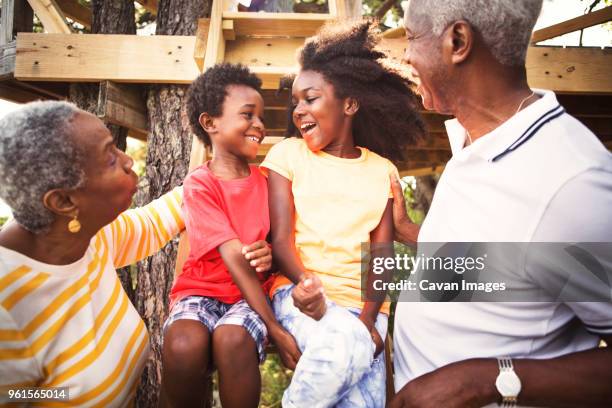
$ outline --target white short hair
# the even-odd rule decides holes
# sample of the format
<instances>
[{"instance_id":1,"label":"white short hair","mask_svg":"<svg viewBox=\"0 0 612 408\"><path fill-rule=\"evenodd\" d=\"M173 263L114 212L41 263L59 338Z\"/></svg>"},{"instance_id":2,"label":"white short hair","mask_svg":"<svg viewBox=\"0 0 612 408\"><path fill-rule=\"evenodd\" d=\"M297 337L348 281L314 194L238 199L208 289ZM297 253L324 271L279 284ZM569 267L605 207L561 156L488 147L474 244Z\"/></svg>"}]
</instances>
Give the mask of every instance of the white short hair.
<instances>
[{"instance_id":1,"label":"white short hair","mask_svg":"<svg viewBox=\"0 0 612 408\"><path fill-rule=\"evenodd\" d=\"M428 21L434 34L438 36L452 23L459 20L466 20L475 30L480 33L493 56L502 64L508 66L517 66L524 65L528 46L533 28L541 11L543 0L412 0L407 8L410 15Z\"/></svg>"},{"instance_id":2,"label":"white short hair","mask_svg":"<svg viewBox=\"0 0 612 408\"><path fill-rule=\"evenodd\" d=\"M0 119L0 196L11 208L15 220L26 229L36 234L46 232L56 217L43 205L43 195L51 189L60 188L73 189L82 186L85 181L85 173L83 167L82 153L73 139L71 121L80 110L74 105L69 103L56 101L46 101L29 103Z\"/></svg>"}]
</instances>

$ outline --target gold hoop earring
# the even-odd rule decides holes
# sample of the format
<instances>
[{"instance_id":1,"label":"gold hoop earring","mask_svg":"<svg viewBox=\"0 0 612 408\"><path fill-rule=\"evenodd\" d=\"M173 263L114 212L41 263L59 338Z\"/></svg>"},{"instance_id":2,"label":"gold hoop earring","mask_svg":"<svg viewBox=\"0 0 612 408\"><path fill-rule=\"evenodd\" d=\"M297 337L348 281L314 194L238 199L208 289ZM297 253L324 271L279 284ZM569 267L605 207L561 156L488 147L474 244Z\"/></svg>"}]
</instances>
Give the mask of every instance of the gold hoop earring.
<instances>
[{"instance_id":1,"label":"gold hoop earring","mask_svg":"<svg viewBox=\"0 0 612 408\"><path fill-rule=\"evenodd\" d=\"M76 214L73 219L68 223L68 230L72 233L78 233L81 229L81 223L78 221L77 216Z\"/></svg>"}]
</instances>

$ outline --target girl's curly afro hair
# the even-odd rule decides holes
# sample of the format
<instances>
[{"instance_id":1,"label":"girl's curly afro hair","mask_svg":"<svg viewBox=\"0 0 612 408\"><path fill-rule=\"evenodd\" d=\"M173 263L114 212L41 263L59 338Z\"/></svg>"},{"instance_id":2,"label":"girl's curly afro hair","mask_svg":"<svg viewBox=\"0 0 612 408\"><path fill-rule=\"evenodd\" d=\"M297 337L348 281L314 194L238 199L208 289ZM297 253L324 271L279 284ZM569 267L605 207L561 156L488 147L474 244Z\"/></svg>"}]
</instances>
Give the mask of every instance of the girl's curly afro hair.
<instances>
[{"instance_id":1,"label":"girl's curly afro hair","mask_svg":"<svg viewBox=\"0 0 612 408\"><path fill-rule=\"evenodd\" d=\"M252 88L261 93L261 80L245 66L239 64L221 63L210 68L204 73L198 76L191 84L188 90L186 105L186 109L192 131L205 145L210 146L211 142L210 138L206 131L202 128L199 122L199 116L205 112L214 117L218 117L222 115L223 111L223 105L227 92L227 87L231 85L244 85Z\"/></svg>"},{"instance_id":2,"label":"girl's curly afro hair","mask_svg":"<svg viewBox=\"0 0 612 408\"><path fill-rule=\"evenodd\" d=\"M365 20L358 23L326 25L315 36L308 38L299 52L298 57L301 70L311 70L320 73L327 81L333 85L336 96L341 99L348 97L356 98L360 106L353 123L353 135L355 144L364 147L394 161L402 161L408 145L413 144L424 135L424 124L418 112L418 101L412 90L412 82L408 79L406 71L392 62L383 51L376 47L380 37L373 22ZM300 136L290 119L288 134ZM292 118L292 109L288 116Z\"/></svg>"}]
</instances>

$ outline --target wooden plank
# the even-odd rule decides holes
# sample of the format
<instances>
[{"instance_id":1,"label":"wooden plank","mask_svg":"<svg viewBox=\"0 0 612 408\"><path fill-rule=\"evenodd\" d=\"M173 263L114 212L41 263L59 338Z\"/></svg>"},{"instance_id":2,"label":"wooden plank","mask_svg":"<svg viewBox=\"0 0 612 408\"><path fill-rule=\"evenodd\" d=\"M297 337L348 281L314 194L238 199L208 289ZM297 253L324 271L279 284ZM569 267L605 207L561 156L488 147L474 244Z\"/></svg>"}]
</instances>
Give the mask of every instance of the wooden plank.
<instances>
[{"instance_id":1,"label":"wooden plank","mask_svg":"<svg viewBox=\"0 0 612 408\"><path fill-rule=\"evenodd\" d=\"M158 7L158 0L136 0L137 4L138 3L143 7L154 15L158 14L157 13Z\"/></svg>"},{"instance_id":2,"label":"wooden plank","mask_svg":"<svg viewBox=\"0 0 612 408\"><path fill-rule=\"evenodd\" d=\"M304 40L299 38L276 38L272 39L256 38L245 38L243 37L226 43L225 62L240 63L253 67L290 66L297 65L295 53L304 43Z\"/></svg>"},{"instance_id":3,"label":"wooden plank","mask_svg":"<svg viewBox=\"0 0 612 408\"><path fill-rule=\"evenodd\" d=\"M24 82L18 81L11 77L0 81L2 89L0 92L0 98L18 103L24 103L39 100L49 100L67 99L69 91L68 84L56 82L51 83L45 82Z\"/></svg>"},{"instance_id":4,"label":"wooden plank","mask_svg":"<svg viewBox=\"0 0 612 408\"><path fill-rule=\"evenodd\" d=\"M0 20L0 47L12 42L13 40L13 27L15 7L15 0L2 0L2 6Z\"/></svg>"},{"instance_id":5,"label":"wooden plank","mask_svg":"<svg viewBox=\"0 0 612 408\"><path fill-rule=\"evenodd\" d=\"M565 108L567 112L579 118L582 117L605 117L612 118L612 95L593 95L571 94L556 94L557 98L560 104Z\"/></svg>"},{"instance_id":6,"label":"wooden plank","mask_svg":"<svg viewBox=\"0 0 612 408\"><path fill-rule=\"evenodd\" d=\"M445 165L434 165L432 166L423 167L417 168L411 168L399 170L400 177L412 176L416 177L429 175L436 174L440 174L443 172Z\"/></svg>"},{"instance_id":7,"label":"wooden plank","mask_svg":"<svg viewBox=\"0 0 612 408\"><path fill-rule=\"evenodd\" d=\"M13 76L15 70L16 58L16 42L14 41L8 44L0 46L0 79L2 79Z\"/></svg>"},{"instance_id":8,"label":"wooden plank","mask_svg":"<svg viewBox=\"0 0 612 408\"><path fill-rule=\"evenodd\" d=\"M47 33L58 33L69 34L71 30L66 23L64 14L54 0L27 0L36 15L42 23L44 28Z\"/></svg>"},{"instance_id":9,"label":"wooden plank","mask_svg":"<svg viewBox=\"0 0 612 408\"><path fill-rule=\"evenodd\" d=\"M530 47L527 54L526 68L529 85L534 88L551 89L558 92L593 93L608 94L612 93L612 49L586 48Z\"/></svg>"},{"instance_id":10,"label":"wooden plank","mask_svg":"<svg viewBox=\"0 0 612 408\"><path fill-rule=\"evenodd\" d=\"M148 132L148 126L146 110L146 103L143 89L135 85L115 83L111 81L102 81L100 86L98 102L97 115L103 121L122 126L131 130L131 134L135 137L141 140L146 140Z\"/></svg>"},{"instance_id":11,"label":"wooden plank","mask_svg":"<svg viewBox=\"0 0 612 408\"><path fill-rule=\"evenodd\" d=\"M38 81L93 82L108 80L118 82L149 83L189 83L200 73L192 55L195 44L195 36L148 36L89 34L78 35L19 33L17 41L17 56L15 70L15 77L21 80Z\"/></svg>"},{"instance_id":12,"label":"wooden plank","mask_svg":"<svg viewBox=\"0 0 612 408\"><path fill-rule=\"evenodd\" d=\"M605 7L606 8L583 15L533 32L531 40L533 44L579 30L603 23L612 20L612 6Z\"/></svg>"},{"instance_id":13,"label":"wooden plank","mask_svg":"<svg viewBox=\"0 0 612 408\"><path fill-rule=\"evenodd\" d=\"M13 39L16 38L16 34L19 32L33 32L33 20L34 14L32 9L27 0L15 0L14 8L13 31Z\"/></svg>"},{"instance_id":14,"label":"wooden plank","mask_svg":"<svg viewBox=\"0 0 612 408\"><path fill-rule=\"evenodd\" d=\"M543 46L532 46L528 48L526 67L529 85L534 88L548 89L563 93L612 94L612 49L608 48L603 49L599 48L571 47L566 48ZM389 52L392 59L399 62L404 54L407 41L402 38L382 39L381 48Z\"/></svg>"},{"instance_id":15,"label":"wooden plank","mask_svg":"<svg viewBox=\"0 0 612 408\"><path fill-rule=\"evenodd\" d=\"M211 15L204 62L204 69L210 68L216 64L223 61L225 56L225 40L223 36L222 26L223 2L221 1L214 1L212 8Z\"/></svg>"},{"instance_id":16,"label":"wooden plank","mask_svg":"<svg viewBox=\"0 0 612 408\"><path fill-rule=\"evenodd\" d=\"M262 36L307 37L315 34L318 29L326 22L332 19L331 14L310 13L312 14L298 13L266 13L262 12L258 13L242 12L223 12L223 19L234 20L234 28L237 36Z\"/></svg>"},{"instance_id":17,"label":"wooden plank","mask_svg":"<svg viewBox=\"0 0 612 408\"><path fill-rule=\"evenodd\" d=\"M55 0L61 10L65 16L82 25L87 28L91 28L92 22L92 13L91 8L83 5L76 0Z\"/></svg>"},{"instance_id":18,"label":"wooden plank","mask_svg":"<svg viewBox=\"0 0 612 408\"><path fill-rule=\"evenodd\" d=\"M40 94L27 89L21 88L16 86L9 81L2 81L0 84L0 99L2 99L17 103L25 103L41 99Z\"/></svg>"},{"instance_id":19,"label":"wooden plank","mask_svg":"<svg viewBox=\"0 0 612 408\"><path fill-rule=\"evenodd\" d=\"M222 20L222 26L223 36L225 40L229 40L232 41L236 39L236 33L234 27L233 20Z\"/></svg>"},{"instance_id":20,"label":"wooden plank","mask_svg":"<svg viewBox=\"0 0 612 408\"><path fill-rule=\"evenodd\" d=\"M194 59L200 71L203 71L208 36L210 23L210 18L204 18L202 19L198 19L198 25L196 33L196 40L194 48Z\"/></svg>"}]
</instances>

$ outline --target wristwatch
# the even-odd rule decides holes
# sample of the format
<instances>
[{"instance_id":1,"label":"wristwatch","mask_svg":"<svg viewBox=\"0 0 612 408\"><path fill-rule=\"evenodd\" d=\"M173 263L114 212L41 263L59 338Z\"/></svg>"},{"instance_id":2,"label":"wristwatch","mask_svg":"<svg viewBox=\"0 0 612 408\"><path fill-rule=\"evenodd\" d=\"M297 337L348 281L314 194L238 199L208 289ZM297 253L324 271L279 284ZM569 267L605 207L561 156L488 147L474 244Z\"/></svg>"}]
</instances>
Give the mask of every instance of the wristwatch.
<instances>
[{"instance_id":1,"label":"wristwatch","mask_svg":"<svg viewBox=\"0 0 612 408\"><path fill-rule=\"evenodd\" d=\"M498 357L499 372L495 384L498 391L502 397L501 407L508 408L516 407L518 394L521 392L521 382L514 370L512 361L510 357Z\"/></svg>"}]
</instances>

